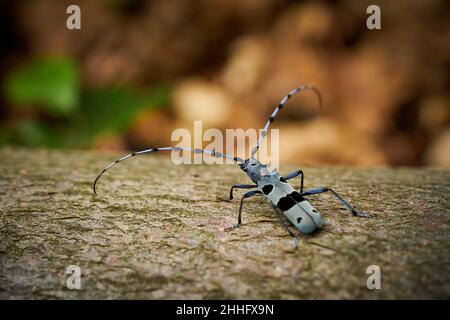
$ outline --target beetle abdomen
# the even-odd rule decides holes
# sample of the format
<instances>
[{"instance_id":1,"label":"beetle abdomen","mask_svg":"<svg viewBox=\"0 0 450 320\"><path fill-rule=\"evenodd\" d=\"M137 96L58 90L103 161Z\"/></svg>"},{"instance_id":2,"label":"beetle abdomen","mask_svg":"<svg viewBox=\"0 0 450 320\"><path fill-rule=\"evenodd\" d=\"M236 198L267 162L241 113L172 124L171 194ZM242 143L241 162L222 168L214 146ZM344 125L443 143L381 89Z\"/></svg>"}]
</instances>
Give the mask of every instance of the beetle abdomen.
<instances>
[{"instance_id":1,"label":"beetle abdomen","mask_svg":"<svg viewBox=\"0 0 450 320\"><path fill-rule=\"evenodd\" d=\"M315 210L309 202L305 200L298 203L289 210L283 212L290 221L303 233L308 234L312 232L317 228L322 228L323 222L321 217L317 210Z\"/></svg>"},{"instance_id":2,"label":"beetle abdomen","mask_svg":"<svg viewBox=\"0 0 450 320\"><path fill-rule=\"evenodd\" d=\"M320 228L323 226L323 222L320 213L302 196L289 185L289 183L277 174L273 174L263 177L258 183L258 185L265 196L282 212L299 231L306 234L313 232L316 228Z\"/></svg>"}]
</instances>

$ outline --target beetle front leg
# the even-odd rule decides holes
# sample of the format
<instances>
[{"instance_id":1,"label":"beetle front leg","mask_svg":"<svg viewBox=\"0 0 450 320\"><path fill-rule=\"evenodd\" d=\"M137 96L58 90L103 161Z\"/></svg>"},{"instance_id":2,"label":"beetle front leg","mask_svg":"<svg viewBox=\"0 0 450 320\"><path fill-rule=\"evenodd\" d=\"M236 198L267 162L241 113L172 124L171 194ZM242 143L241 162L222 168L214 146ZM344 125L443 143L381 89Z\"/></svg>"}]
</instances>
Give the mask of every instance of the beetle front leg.
<instances>
[{"instance_id":1,"label":"beetle front leg","mask_svg":"<svg viewBox=\"0 0 450 320\"><path fill-rule=\"evenodd\" d=\"M258 190L252 190L254 191L250 191L244 194L240 202L240 204L238 212L238 219L237 224L225 229L225 231L230 231L235 229L241 225L241 215L243 203L243 200L257 194L262 194L262 192Z\"/></svg>"},{"instance_id":2,"label":"beetle front leg","mask_svg":"<svg viewBox=\"0 0 450 320\"><path fill-rule=\"evenodd\" d=\"M299 170L292 172L282 178L287 181L287 180L292 179L300 175L301 177L300 192L303 192L304 180L304 174L302 170Z\"/></svg>"},{"instance_id":3,"label":"beetle front leg","mask_svg":"<svg viewBox=\"0 0 450 320\"><path fill-rule=\"evenodd\" d=\"M342 204L346 206L353 215L354 216L366 217L370 217L373 216L369 213L365 212L359 212L354 209L348 202L338 195L335 191L330 188L324 187L320 187L322 188L317 188L308 190L299 194L302 196L305 196L318 194L326 192L331 192Z\"/></svg>"},{"instance_id":4,"label":"beetle front leg","mask_svg":"<svg viewBox=\"0 0 450 320\"><path fill-rule=\"evenodd\" d=\"M230 190L230 194L229 199L232 200L233 198L233 190L236 189L248 189L257 187L257 185L241 184L236 184L232 186Z\"/></svg>"}]
</instances>

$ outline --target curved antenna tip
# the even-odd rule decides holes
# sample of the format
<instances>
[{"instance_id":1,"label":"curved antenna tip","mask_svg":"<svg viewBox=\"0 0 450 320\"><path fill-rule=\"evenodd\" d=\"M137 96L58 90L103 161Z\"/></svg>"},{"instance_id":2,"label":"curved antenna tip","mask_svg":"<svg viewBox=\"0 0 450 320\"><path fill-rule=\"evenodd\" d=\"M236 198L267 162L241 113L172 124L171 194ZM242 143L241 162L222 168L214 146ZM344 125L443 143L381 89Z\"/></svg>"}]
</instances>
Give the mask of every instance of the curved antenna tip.
<instances>
[{"instance_id":1,"label":"curved antenna tip","mask_svg":"<svg viewBox=\"0 0 450 320\"><path fill-rule=\"evenodd\" d=\"M315 87L312 86L308 88L312 89L312 90L317 94L319 102L319 109L321 110L323 107L323 100L321 92Z\"/></svg>"},{"instance_id":2,"label":"curved antenna tip","mask_svg":"<svg viewBox=\"0 0 450 320\"><path fill-rule=\"evenodd\" d=\"M96 184L102 174L100 174L95 180L93 186L93 190L95 195L98 195L96 189Z\"/></svg>"}]
</instances>

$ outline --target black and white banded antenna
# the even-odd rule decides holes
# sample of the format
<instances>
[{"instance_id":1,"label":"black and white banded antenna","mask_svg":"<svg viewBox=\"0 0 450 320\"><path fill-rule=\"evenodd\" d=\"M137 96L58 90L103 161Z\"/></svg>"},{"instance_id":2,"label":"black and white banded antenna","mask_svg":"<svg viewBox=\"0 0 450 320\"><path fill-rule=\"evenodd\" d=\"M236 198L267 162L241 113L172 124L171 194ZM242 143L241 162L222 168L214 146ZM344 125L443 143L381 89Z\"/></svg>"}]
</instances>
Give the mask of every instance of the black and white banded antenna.
<instances>
[{"instance_id":1,"label":"black and white banded antenna","mask_svg":"<svg viewBox=\"0 0 450 320\"><path fill-rule=\"evenodd\" d=\"M260 135L258 139L257 144L251 151L251 158L254 158L259 148L262 141L267 135L269 126L275 119L278 113L283 107L290 98L301 91L306 90L311 90L315 92L318 98L319 102L319 108L322 108L322 97L318 89L312 86L305 85L301 85L288 93L281 101L275 109L271 115Z\"/></svg>"},{"instance_id":2,"label":"black and white banded antenna","mask_svg":"<svg viewBox=\"0 0 450 320\"><path fill-rule=\"evenodd\" d=\"M95 180L93 186L93 190L95 194L97 194L96 189L96 184L100 177L107 171L112 167L118 163L132 157L143 154L148 153L160 151L191 151L198 154L201 153L208 154L217 158L222 157L227 158L239 163L243 163L245 162L242 158L230 156L230 155L218 152L214 150L206 150L197 148L181 147L161 147L159 148L149 148L131 153L121 158L116 160L105 167Z\"/></svg>"}]
</instances>

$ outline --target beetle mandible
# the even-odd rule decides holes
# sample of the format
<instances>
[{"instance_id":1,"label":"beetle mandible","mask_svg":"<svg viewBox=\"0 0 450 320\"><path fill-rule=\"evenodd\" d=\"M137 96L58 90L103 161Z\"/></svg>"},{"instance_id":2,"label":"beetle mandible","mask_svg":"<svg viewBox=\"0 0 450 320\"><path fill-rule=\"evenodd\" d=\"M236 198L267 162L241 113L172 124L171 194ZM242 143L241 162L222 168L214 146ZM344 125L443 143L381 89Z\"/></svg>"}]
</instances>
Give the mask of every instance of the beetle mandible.
<instances>
[{"instance_id":1,"label":"beetle mandible","mask_svg":"<svg viewBox=\"0 0 450 320\"><path fill-rule=\"evenodd\" d=\"M332 189L327 187L316 188L304 191L303 189L304 181L304 175L302 170L297 170L284 176L280 175L276 168L270 173L266 165L258 161L255 156L259 148L262 139L267 136L268 129L278 113L292 96L306 89L311 90L316 93L319 101L319 105L322 106L322 98L320 92L314 87L305 85L301 85L288 93L280 102L271 115L259 137L256 146L252 149L250 158L246 160L213 150L206 150L197 148L175 147L150 148L129 154L115 161L107 166L97 177L94 182L93 187L94 193L97 194L96 189L96 185L100 177L114 165L131 157L142 154L160 151L191 151L195 153L202 153L217 157L223 157L231 159L237 163L240 167L249 177L253 184L236 184L231 187L229 198L233 200L233 189L254 189L245 193L241 199L238 211L237 223L225 230L229 231L238 227L242 224L241 215L244 199L257 195L263 195L269 200L277 211L279 219L283 226L291 236L296 237L282 218L282 213L301 233L309 234L317 229L321 229L325 224L320 213L309 203L305 197L326 192L330 192L338 200L350 211L353 216L369 217L371 215L365 212L358 212L351 205ZM301 181L299 191L296 191L287 181L291 179L300 176Z\"/></svg>"}]
</instances>

